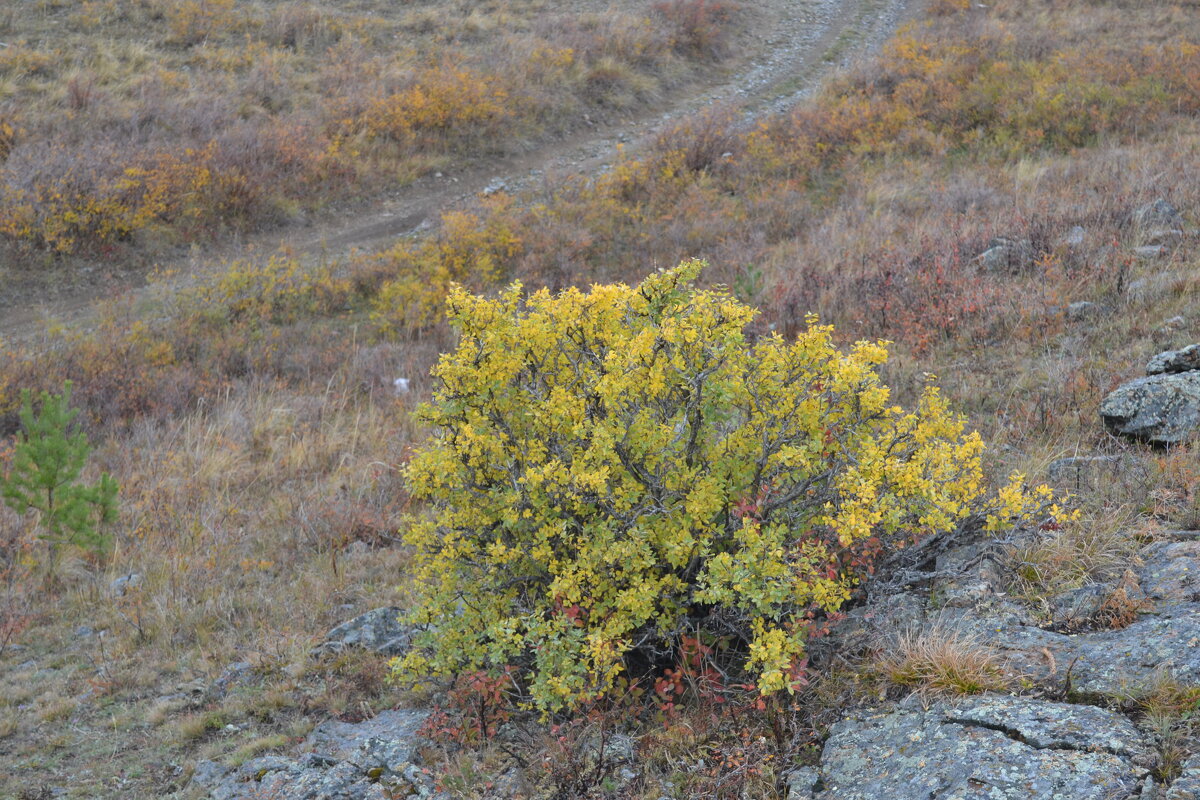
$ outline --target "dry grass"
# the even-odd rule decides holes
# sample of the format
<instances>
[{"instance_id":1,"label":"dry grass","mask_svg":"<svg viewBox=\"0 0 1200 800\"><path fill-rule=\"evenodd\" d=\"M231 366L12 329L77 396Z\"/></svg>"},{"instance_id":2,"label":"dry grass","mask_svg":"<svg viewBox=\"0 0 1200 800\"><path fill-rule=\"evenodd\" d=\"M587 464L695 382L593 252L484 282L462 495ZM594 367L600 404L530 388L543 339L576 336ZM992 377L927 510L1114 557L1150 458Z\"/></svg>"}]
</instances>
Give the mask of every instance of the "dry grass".
<instances>
[{"instance_id":1,"label":"dry grass","mask_svg":"<svg viewBox=\"0 0 1200 800\"><path fill-rule=\"evenodd\" d=\"M1131 691L1123 702L1139 716L1142 726L1148 729L1155 742L1159 755L1159 763L1155 769L1155 778L1168 783L1179 775L1182 763L1194 753L1200 744L1200 686L1183 684L1168 672L1159 672L1149 684Z\"/></svg>"},{"instance_id":2,"label":"dry grass","mask_svg":"<svg viewBox=\"0 0 1200 800\"><path fill-rule=\"evenodd\" d=\"M37 264L37 252L125 258L234 231L294 220L325 203L388 188L435 169L514 151L584 125L584 117L628 111L703 73L704 66L726 54L744 16L731 1L689 0L658 4L581 0L564 9L541 0L513 2L349 3L207 0L36 0L0 21L0 226L0 237L25 264Z\"/></svg>"},{"instance_id":3,"label":"dry grass","mask_svg":"<svg viewBox=\"0 0 1200 800\"><path fill-rule=\"evenodd\" d=\"M880 653L869 668L887 684L926 697L971 695L989 691L1002 691L1008 687L999 656L975 636L939 622L922 628L902 631Z\"/></svg>"},{"instance_id":4,"label":"dry grass","mask_svg":"<svg viewBox=\"0 0 1200 800\"><path fill-rule=\"evenodd\" d=\"M1092 514L1059 530L1040 531L1029 541L1014 548L1009 555L1009 567L1014 575L1016 592L1028 600L1079 587L1089 583L1099 583L1116 579L1137 563L1137 553L1144 541L1139 535L1139 520L1131 515L1127 509L1114 509Z\"/></svg>"},{"instance_id":5,"label":"dry grass","mask_svg":"<svg viewBox=\"0 0 1200 800\"><path fill-rule=\"evenodd\" d=\"M1185 236L1156 261L1134 257L1140 235L1124 222L1135 207L1164 196L1195 226L1200 209L1200 133L1187 96L1149 93L1129 66L1142 49L1200 42L1200 21L1182 4L998 2L981 9L943 1L923 39L945 46L978 36L979 48L966 55L920 50L862 67L813 102L750 132L717 116L681 122L652 152L595 180L568 180L523 203L481 202L430 238L342 264L233 265L211 283L141 310L117 303L92 333L49 333L37 347L0 349L0 437L11 435L17 389L56 389L71 377L96 449L93 467L113 472L122 488L122 515L110 561L68 560L48 583L31 522L0 511L0 632L13 631L0 659L0 794L29 790L93 769L78 791L88 796L160 797L174 790L197 758L241 759L299 738L323 715L357 719L402 699L384 683L383 659L354 653L313 661L307 651L324 629L372 606L403 603L404 552L394 544L407 500L397 468L423 433L409 415L428 390L428 368L449 341L444 326L400 299L436 300L446 275L486 291L512 278L555 287L635 276L687 254L710 259L709 276L765 310L756 330L793 331L806 312L816 311L848 340L881 336L896 341L885 378L906 403L932 373L990 443L991 473L1038 472L1059 455L1136 452L1113 443L1096 418L1100 399L1155 352L1200 338L1196 238ZM364 112L374 99L403 95L433 48L508 66L550 116L523 119L550 132L581 108L618 109L656 95L678 65L717 55L702 26L665 62L638 64L628 15L559 16L555 44L577 50L566 88L527 59L542 30L537 3L471 5L446 26L434 5L394 4L343 12L295 3L203 4L186 20L153 0L78 4L38 0L27 15L0 11L2 108L28 108L9 173L41 151L35 132L57 114L62 141L109 135L142 107L150 140L173 128L202 143L213 123L238 119L242 145L263 125L322 118L322 107ZM1122 574L1146 519L1189 526L1200 494L1194 449L1139 455L1145 476L1107 483L1085 498L1085 522L1041 537L1014 555L1023 592L1038 596ZM775 735L755 713L713 724L705 708L692 717L646 725L650 799L681 785L715 796L730 786L762 787L746 766L765 753L757 737ZM1006 688L1002 665L977 639L937 626L901 634L876 667L883 686L937 696ZM1121 69L1091 71L1113 116L1060 114L1024 105L1025 93L992 84L993 117L953 90L973 64L1019 60L1051 87L1080 89L1046 64L1083 44ZM448 138L415 145L359 133L365 159L391 163L391 176L444 156ZM1038 256L1024 270L988 272L974 259L998 235L1028 240ZM480 794L503 759L493 753L445 756L465 794ZM204 692L229 663L253 662L254 677L222 698ZM919 69L960 104L931 104L906 70ZM101 32L112 39L83 62L60 53ZM1154 718L1180 720L1186 687L1155 706ZM1101 303L1112 312L1074 320L1064 309L1077 299ZM135 571L144 581L121 598L108 592L110 580ZM144 42L111 35L131 20L148 26ZM852 108L901 130L850 126ZM396 33L417 43L415 52L394 52ZM1062 241L1077 224L1086 230L1081 246ZM412 379L411 394L393 393L395 377ZM1179 724L1163 721L1163 739L1173 741Z\"/></svg>"},{"instance_id":6,"label":"dry grass","mask_svg":"<svg viewBox=\"0 0 1200 800\"><path fill-rule=\"evenodd\" d=\"M394 471L406 446L407 410L403 402L368 402L356 385L333 382L312 396L263 385L223 396L212 410L200 410L169 421L146 420L95 453L96 460L122 476L123 515L117 549L106 568L59 569L57 590L32 581L22 591L57 600L54 619L38 614L38 646L4 655L7 666L32 658L47 674L38 680L50 698L38 703L4 687L18 758L21 752L36 753L69 715L80 731L111 716L106 709L123 707L133 716L122 736L140 737L145 726L166 726L175 733L155 745L162 757L173 751L218 755L277 747L302 711L359 717L387 703L383 659L350 656L327 663L310 663L307 654L315 636L353 612L398 601L394 586L403 567L403 552L384 546L396 527L400 491ZM214 680L228 663L250 659L259 676L223 700L192 692ZM119 598L107 590L111 579L134 572L144 579ZM96 755L83 747L67 763L85 763ZM72 629L85 624L102 635L78 635ZM37 543L29 539L20 549L37 557ZM130 751L130 762L156 757ZM155 796L158 790L142 789L137 796Z\"/></svg>"}]
</instances>

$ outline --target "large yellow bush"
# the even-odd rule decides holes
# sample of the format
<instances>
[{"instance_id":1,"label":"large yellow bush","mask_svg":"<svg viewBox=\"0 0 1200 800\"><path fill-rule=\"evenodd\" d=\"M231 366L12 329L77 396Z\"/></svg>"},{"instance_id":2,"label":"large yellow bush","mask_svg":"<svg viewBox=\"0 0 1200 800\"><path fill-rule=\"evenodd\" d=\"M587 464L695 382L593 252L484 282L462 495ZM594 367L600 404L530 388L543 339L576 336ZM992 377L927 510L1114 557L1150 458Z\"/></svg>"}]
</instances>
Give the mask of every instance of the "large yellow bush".
<instances>
[{"instance_id":1,"label":"large yellow bush","mask_svg":"<svg viewBox=\"0 0 1200 800\"><path fill-rule=\"evenodd\" d=\"M609 690L633 650L653 658L677 652L682 635L725 641L763 694L791 688L802 659L807 618L841 606L875 554L888 543L947 531L976 509L982 490L981 441L930 387L912 413L895 406L875 370L887 358L884 343L860 342L845 353L832 344L830 327L813 324L793 342L774 335L753 342L744 331L756 312L721 290L691 289L701 265L690 261L633 287L611 285L524 297L517 284L492 301L455 290L448 311L462 339L434 370L441 386L420 414L436 431L406 469L414 497L430 501L432 511L408 529L421 599L411 619L425 627L414 650L395 665L400 677L409 679L515 665L533 702L545 710L560 709ZM1006 517L1039 500L1017 483L998 501Z\"/></svg>"}]
</instances>

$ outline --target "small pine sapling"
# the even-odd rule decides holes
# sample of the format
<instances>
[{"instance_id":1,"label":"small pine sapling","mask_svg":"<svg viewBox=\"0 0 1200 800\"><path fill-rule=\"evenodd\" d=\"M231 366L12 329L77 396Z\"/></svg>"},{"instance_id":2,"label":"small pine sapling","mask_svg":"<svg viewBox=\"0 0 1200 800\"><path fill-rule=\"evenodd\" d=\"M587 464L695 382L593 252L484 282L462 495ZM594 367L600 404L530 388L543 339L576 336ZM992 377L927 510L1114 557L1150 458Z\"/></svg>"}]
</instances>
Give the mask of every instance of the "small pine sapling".
<instances>
[{"instance_id":1,"label":"small pine sapling","mask_svg":"<svg viewBox=\"0 0 1200 800\"><path fill-rule=\"evenodd\" d=\"M35 413L29 390L22 391L21 428L14 451L11 470L6 476L0 477L0 496L8 506L21 515L33 510L38 512L42 538L49 543L52 565L56 560L59 548L65 544L81 547L99 556L108 552L110 537L102 530L105 524L114 522L117 516L117 484L108 473L103 473L95 485L82 484L79 479L91 450L86 434L72 426L79 411L70 407L71 381L66 381L62 395L40 392L40 412Z\"/></svg>"}]
</instances>

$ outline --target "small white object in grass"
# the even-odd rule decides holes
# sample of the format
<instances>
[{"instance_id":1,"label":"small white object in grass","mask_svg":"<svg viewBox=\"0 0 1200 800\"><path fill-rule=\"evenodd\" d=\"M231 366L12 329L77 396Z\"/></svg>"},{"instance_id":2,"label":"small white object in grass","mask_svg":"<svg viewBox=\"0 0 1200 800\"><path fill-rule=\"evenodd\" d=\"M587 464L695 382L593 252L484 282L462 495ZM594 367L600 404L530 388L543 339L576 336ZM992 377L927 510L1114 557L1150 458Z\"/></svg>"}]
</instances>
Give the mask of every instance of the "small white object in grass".
<instances>
[{"instance_id":1,"label":"small white object in grass","mask_svg":"<svg viewBox=\"0 0 1200 800\"><path fill-rule=\"evenodd\" d=\"M401 377L394 380L394 390L397 395L401 395L409 393L410 390L409 379Z\"/></svg>"}]
</instances>

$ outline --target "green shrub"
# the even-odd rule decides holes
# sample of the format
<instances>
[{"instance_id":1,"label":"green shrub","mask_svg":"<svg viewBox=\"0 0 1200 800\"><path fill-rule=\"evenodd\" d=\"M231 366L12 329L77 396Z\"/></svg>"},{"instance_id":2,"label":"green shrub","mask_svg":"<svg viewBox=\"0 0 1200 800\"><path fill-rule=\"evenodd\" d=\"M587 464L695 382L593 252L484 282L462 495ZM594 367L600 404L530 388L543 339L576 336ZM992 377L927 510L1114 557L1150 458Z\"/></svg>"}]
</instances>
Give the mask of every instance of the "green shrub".
<instances>
[{"instance_id":1,"label":"green shrub","mask_svg":"<svg viewBox=\"0 0 1200 800\"><path fill-rule=\"evenodd\" d=\"M875 370L886 358L885 343L860 342L844 354L831 342L832 328L812 323L793 343L774 334L752 342L744 330L756 313L723 291L691 289L701 265L691 261L630 288L619 284L524 297L516 284L494 301L452 291L448 312L462 339L434 370L440 388L419 414L436 432L407 465L413 497L430 501L432 510L407 530L421 598L410 619L424 627L414 650L394 665L401 680L515 666L529 697L543 710L559 710L608 691L635 650L652 661L678 653L684 636L727 645L762 695L793 688L802 678L805 633L813 613L835 611L889 543L947 531L979 508L982 445L931 386L911 414L895 406ZM1048 490L1025 491L1018 477L998 498L992 526L1047 500Z\"/></svg>"},{"instance_id":2,"label":"green shrub","mask_svg":"<svg viewBox=\"0 0 1200 800\"><path fill-rule=\"evenodd\" d=\"M118 487L109 474L104 472L96 485L88 486L77 482L91 450L86 435L81 431L71 429L78 410L70 408L71 381L66 381L62 395L53 395L43 391L40 396L40 411L35 414L29 390L23 391L20 415L22 430L18 437L9 474L0 479L0 495L8 506L21 515L32 509L38 512L42 537L50 544L52 564L60 545L71 544L101 555L107 552L110 543L102 525L116 520Z\"/></svg>"}]
</instances>

